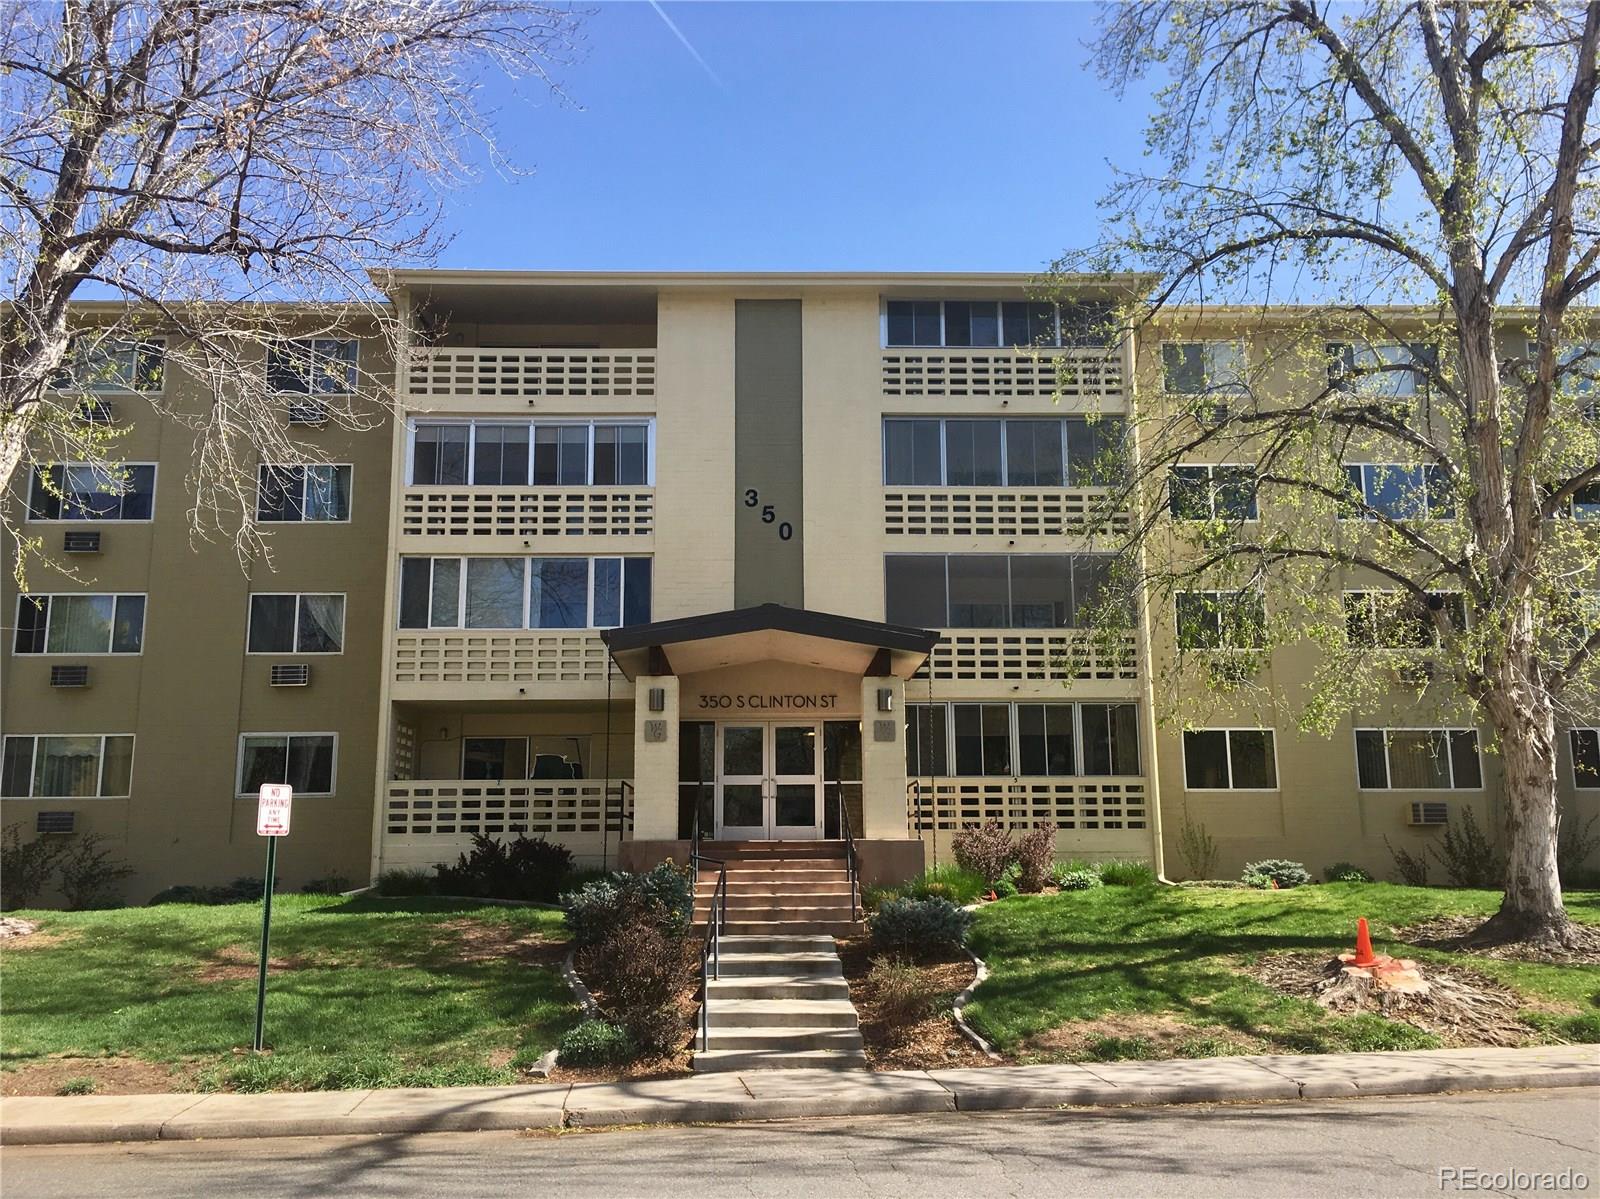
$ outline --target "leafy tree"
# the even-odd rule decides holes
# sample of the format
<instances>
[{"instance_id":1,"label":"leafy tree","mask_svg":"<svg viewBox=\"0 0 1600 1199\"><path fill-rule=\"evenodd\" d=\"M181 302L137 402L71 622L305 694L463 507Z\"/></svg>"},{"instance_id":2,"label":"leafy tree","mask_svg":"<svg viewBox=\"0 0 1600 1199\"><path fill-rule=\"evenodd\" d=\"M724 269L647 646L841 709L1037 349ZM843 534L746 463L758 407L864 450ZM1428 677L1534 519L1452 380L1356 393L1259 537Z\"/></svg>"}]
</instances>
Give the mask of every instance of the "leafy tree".
<instances>
[{"instance_id":1,"label":"leafy tree","mask_svg":"<svg viewBox=\"0 0 1600 1199\"><path fill-rule=\"evenodd\" d=\"M1206 689L1291 710L1305 729L1327 732L1349 712L1396 704L1489 729L1504 775L1505 898L1478 937L1560 944L1571 936L1556 871L1558 738L1565 723L1591 723L1600 705L1600 523L1572 518L1600 514L1600 422L1595 418L1590 296L1600 276L1595 135L1588 121L1596 93L1600 4L1162 0L1107 8L1093 57L1117 92L1149 75L1158 80L1143 167L1118 174L1105 197L1101 241L1062 257L1059 271L1147 271L1145 297L1125 314L1136 339L1160 342L1159 379L1144 378L1134 414L1131 464L1107 503L1139 512L1130 543L1152 609L1190 613L1174 671L1200 671ZM1301 654L1316 649L1305 687L1280 688L1257 672L1263 650ZM1177 344L1197 328L1242 347ZM1184 470L1195 463L1254 463L1253 471ZM1244 629L1243 664L1216 643ZM1267 612L1251 606L1237 597L1264 589Z\"/></svg>"}]
</instances>

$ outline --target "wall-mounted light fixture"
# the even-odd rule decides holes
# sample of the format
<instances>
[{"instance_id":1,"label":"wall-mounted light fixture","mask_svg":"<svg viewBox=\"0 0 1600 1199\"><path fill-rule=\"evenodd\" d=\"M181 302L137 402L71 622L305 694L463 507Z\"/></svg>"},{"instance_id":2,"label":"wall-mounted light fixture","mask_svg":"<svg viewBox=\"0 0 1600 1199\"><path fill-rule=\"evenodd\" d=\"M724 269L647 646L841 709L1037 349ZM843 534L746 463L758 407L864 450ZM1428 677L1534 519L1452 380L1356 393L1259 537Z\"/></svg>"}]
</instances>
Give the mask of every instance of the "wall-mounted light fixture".
<instances>
[{"instance_id":1,"label":"wall-mounted light fixture","mask_svg":"<svg viewBox=\"0 0 1600 1199\"><path fill-rule=\"evenodd\" d=\"M665 710L665 689L660 687L653 687L648 689L648 709L653 712L660 712Z\"/></svg>"},{"instance_id":2,"label":"wall-mounted light fixture","mask_svg":"<svg viewBox=\"0 0 1600 1199\"><path fill-rule=\"evenodd\" d=\"M893 690L890 688L880 688L877 692L877 707L880 712L889 712L893 711Z\"/></svg>"}]
</instances>

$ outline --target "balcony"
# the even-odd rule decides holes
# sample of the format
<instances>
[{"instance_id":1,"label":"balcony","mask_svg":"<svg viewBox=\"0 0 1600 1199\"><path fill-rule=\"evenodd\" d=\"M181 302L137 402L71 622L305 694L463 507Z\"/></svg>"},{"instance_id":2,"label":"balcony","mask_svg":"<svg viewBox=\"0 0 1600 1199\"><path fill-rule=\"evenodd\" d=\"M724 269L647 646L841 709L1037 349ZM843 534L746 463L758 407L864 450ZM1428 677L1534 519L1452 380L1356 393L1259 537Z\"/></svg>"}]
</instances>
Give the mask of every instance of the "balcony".
<instances>
[{"instance_id":1,"label":"balcony","mask_svg":"<svg viewBox=\"0 0 1600 1199\"><path fill-rule=\"evenodd\" d=\"M445 780L397 780L384 784L382 851L384 868L423 867L452 859L469 848L474 834L509 839L522 835L559 840L580 857L600 857L609 844L611 851L632 832L634 795L631 779L564 780Z\"/></svg>"},{"instance_id":2,"label":"balcony","mask_svg":"<svg viewBox=\"0 0 1600 1199\"><path fill-rule=\"evenodd\" d=\"M609 671L614 696L631 696L631 686L610 665L607 650L594 630L403 630L394 631L391 698L398 700L438 700L500 698L536 699L541 698L604 699Z\"/></svg>"},{"instance_id":3,"label":"balcony","mask_svg":"<svg viewBox=\"0 0 1600 1199\"><path fill-rule=\"evenodd\" d=\"M1140 679L1137 636L1132 629L1108 639L1087 629L946 629L917 678L935 681L1007 683L1022 682L1108 685L1107 693L1130 694L1128 685ZM908 700L918 699L914 684L908 687ZM1089 694L1079 685L1073 694Z\"/></svg>"},{"instance_id":4,"label":"balcony","mask_svg":"<svg viewBox=\"0 0 1600 1199\"><path fill-rule=\"evenodd\" d=\"M884 491L884 532L889 535L925 536L1090 537L1101 534L1124 535L1130 526L1127 512L1112 513L1109 520L1100 519L1108 490L1103 488L1056 488L1022 489L998 487L932 487L915 489L894 487Z\"/></svg>"},{"instance_id":5,"label":"balcony","mask_svg":"<svg viewBox=\"0 0 1600 1199\"><path fill-rule=\"evenodd\" d=\"M426 538L459 537L471 540L500 537L535 538L637 538L650 536L654 530L654 489L647 487L416 487L408 488L401 494L400 536Z\"/></svg>"},{"instance_id":6,"label":"balcony","mask_svg":"<svg viewBox=\"0 0 1600 1199\"><path fill-rule=\"evenodd\" d=\"M890 397L972 397L1057 398L1065 405L1090 408L1121 407L1126 401L1124 360L1122 350L1101 348L1024 351L1009 349L986 349L919 347L885 350L882 355L881 382L883 395Z\"/></svg>"},{"instance_id":7,"label":"balcony","mask_svg":"<svg viewBox=\"0 0 1600 1199\"><path fill-rule=\"evenodd\" d=\"M908 827L917 836L954 830L995 820L1014 830L1053 822L1062 833L1080 834L1113 833L1148 829L1149 782L1143 776L1076 777L946 777L912 778L907 783ZM1136 839L1135 848L1140 852L1148 848L1147 835Z\"/></svg>"},{"instance_id":8,"label":"balcony","mask_svg":"<svg viewBox=\"0 0 1600 1199\"><path fill-rule=\"evenodd\" d=\"M495 406L488 401L556 399L608 400L650 400L653 407L657 350L649 348L578 350L542 348L445 348L421 347L412 349L402 381L402 399L430 411L473 411Z\"/></svg>"}]
</instances>

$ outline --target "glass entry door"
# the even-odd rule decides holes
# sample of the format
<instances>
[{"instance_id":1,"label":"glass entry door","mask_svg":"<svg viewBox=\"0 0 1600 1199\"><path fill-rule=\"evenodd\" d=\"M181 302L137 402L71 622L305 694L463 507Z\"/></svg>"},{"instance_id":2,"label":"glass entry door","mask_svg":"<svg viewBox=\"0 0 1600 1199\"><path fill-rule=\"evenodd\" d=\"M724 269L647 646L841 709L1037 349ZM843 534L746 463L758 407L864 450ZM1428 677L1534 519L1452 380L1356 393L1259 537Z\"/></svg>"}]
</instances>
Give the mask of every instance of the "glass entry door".
<instances>
[{"instance_id":1,"label":"glass entry door","mask_svg":"<svg viewBox=\"0 0 1600 1199\"><path fill-rule=\"evenodd\" d=\"M817 839L822 833L820 726L813 723L774 722L768 723L719 724L717 731L717 838L722 839Z\"/></svg>"}]
</instances>

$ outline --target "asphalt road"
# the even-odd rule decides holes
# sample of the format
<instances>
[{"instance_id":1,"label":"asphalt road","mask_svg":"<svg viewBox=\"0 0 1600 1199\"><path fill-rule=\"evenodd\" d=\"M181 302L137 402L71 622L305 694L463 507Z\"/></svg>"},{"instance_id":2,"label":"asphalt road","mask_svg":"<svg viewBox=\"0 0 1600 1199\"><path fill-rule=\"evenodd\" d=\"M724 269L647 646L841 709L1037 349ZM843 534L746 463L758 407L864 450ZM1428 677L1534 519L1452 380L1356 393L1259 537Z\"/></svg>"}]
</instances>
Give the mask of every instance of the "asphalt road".
<instances>
[{"instance_id":1,"label":"asphalt road","mask_svg":"<svg viewBox=\"0 0 1600 1199\"><path fill-rule=\"evenodd\" d=\"M445 1199L522 1195L574 1199L622 1196L709 1199L725 1196L793 1196L805 1199L977 1196L982 1199L1153 1196L1353 1196L1564 1193L1506 1173L1580 1171L1587 1185L1564 1192L1600 1196L1600 1090L1574 1089L1502 1094L1323 1101L1289 1104L831 1119L714 1127L628 1129L538 1136L505 1133L153 1143L139 1145L17 1148L0 1151L0 1184L6 1199L201 1196L414 1196ZM1482 1172L1472 1189L1440 1177L1440 1168Z\"/></svg>"}]
</instances>

